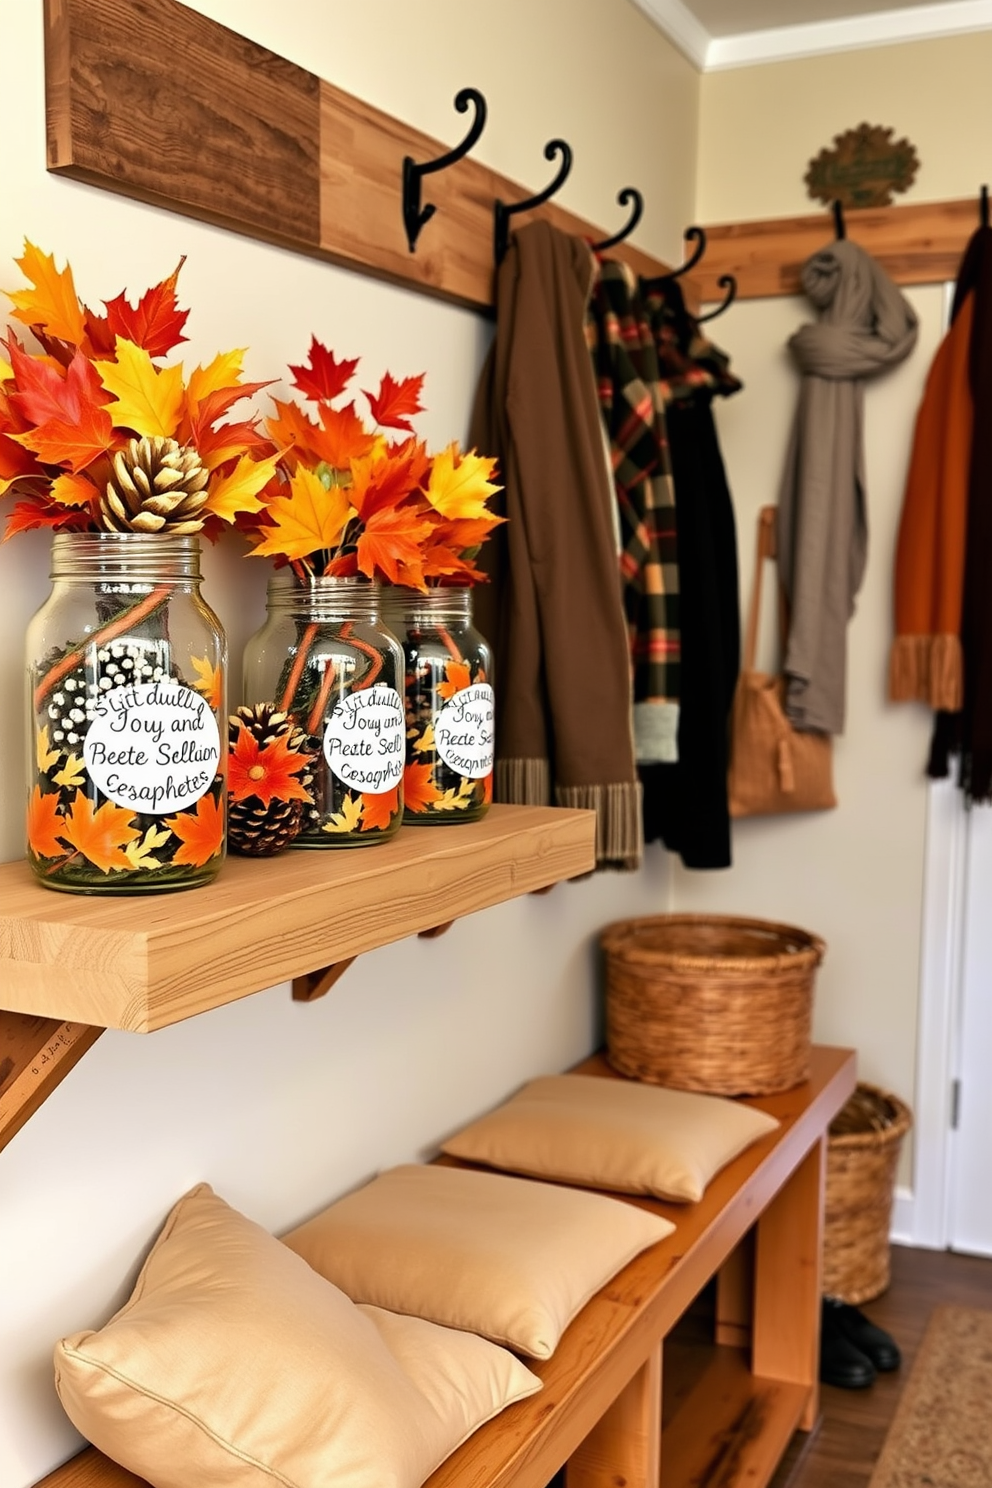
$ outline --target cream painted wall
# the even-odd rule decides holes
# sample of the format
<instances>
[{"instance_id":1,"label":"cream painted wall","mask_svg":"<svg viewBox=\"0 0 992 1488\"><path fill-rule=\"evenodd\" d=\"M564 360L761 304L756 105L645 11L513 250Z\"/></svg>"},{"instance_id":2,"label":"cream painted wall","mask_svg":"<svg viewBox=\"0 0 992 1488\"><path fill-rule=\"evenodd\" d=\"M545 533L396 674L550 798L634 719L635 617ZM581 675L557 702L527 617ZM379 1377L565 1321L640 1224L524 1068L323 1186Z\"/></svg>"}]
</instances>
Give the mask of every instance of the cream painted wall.
<instances>
[{"instance_id":1,"label":"cream painted wall","mask_svg":"<svg viewBox=\"0 0 992 1488\"><path fill-rule=\"evenodd\" d=\"M914 185L899 201L928 201L976 195L989 176L990 141L987 80L992 62L992 30L954 37L839 53L793 61L710 73L703 75L697 213L701 221L713 223L807 213L813 210L803 180L809 161L832 143L833 137L864 122L894 129L894 138L909 137L921 162Z\"/></svg>"},{"instance_id":2,"label":"cream painted wall","mask_svg":"<svg viewBox=\"0 0 992 1488\"><path fill-rule=\"evenodd\" d=\"M438 942L406 941L362 958L322 1003L294 1006L284 986L149 1037L107 1033L0 1157L0 1485L27 1488L79 1445L53 1394L50 1347L66 1331L100 1323L124 1299L141 1257L174 1199L201 1178L274 1231L285 1228L384 1165L430 1155L442 1136L537 1073L567 1067L599 1041L594 932L613 917L667 908L670 877L657 847L638 876L602 875L469 918ZM558 133L574 144L577 163L561 199L580 213L613 228L616 192L628 182L642 187L648 205L639 241L660 254L675 254L693 205L698 77L625 0L506 0L497 8L471 0L366 0L359 6L340 0L203 0L199 8L442 139L456 139L465 121L450 106L456 89L469 82L487 92L492 114L479 156L537 190L547 178L542 145ZM170 271L184 252L181 301L191 307L189 360L202 360L231 345L248 345L247 376L265 379L304 353L313 330L341 354L361 355L363 374L427 372L424 434L436 445L466 434L471 398L489 333L486 322L466 312L46 174L41 6L38 0L0 0L8 126L0 138L0 287L22 283L13 263L25 236L72 263L85 298L140 291ZM22 641L26 620L47 594L47 541L31 535L0 550L0 859L21 855ZM235 657L262 614L264 575L229 546L207 554L207 594L227 624ZM602 65L606 56L623 56L625 95L636 90L641 129L633 132Z\"/></svg>"},{"instance_id":3,"label":"cream painted wall","mask_svg":"<svg viewBox=\"0 0 992 1488\"><path fill-rule=\"evenodd\" d=\"M907 291L921 321L919 344L907 363L866 387L866 431L870 552L867 576L849 632L849 722L834 751L840 809L820 816L744 821L735 828L733 870L710 879L676 870L675 899L681 909L729 908L793 920L823 933L830 948L817 985L815 1036L858 1048L862 1076L914 1102L927 787L923 775L929 739L929 715L921 706L886 704L885 681L891 622L893 554L915 411L941 331L943 288L935 285ZM992 33L861 51L703 75L697 217L712 223L810 212L802 180L807 163L837 133L867 119L909 136L923 160L913 198L945 199L975 193L988 176L990 133L983 81L992 60ZM755 516L761 504L775 500L799 381L784 349L788 337L813 309L800 297L740 302L718 324L718 333L747 385L744 393L716 410L739 523L743 592L749 596ZM899 1182L910 1185L912 1142L906 1143ZM832 236L832 224L824 213L824 243Z\"/></svg>"}]
</instances>

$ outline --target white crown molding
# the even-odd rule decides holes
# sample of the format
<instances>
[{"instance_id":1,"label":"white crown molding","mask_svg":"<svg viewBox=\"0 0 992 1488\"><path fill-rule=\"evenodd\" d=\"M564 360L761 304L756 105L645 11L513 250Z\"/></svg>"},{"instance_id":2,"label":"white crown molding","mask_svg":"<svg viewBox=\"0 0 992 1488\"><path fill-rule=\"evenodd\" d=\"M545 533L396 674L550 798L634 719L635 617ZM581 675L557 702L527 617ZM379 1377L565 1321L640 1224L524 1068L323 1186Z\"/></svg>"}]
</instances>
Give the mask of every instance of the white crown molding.
<instances>
[{"instance_id":1,"label":"white crown molding","mask_svg":"<svg viewBox=\"0 0 992 1488\"><path fill-rule=\"evenodd\" d=\"M681 0L632 0L700 71L708 72L803 58L828 53L946 37L992 28L992 0L958 0L877 12L835 20L779 27L722 37L712 37Z\"/></svg>"},{"instance_id":2,"label":"white crown molding","mask_svg":"<svg viewBox=\"0 0 992 1488\"><path fill-rule=\"evenodd\" d=\"M708 53L712 40L707 30L680 0L632 0L636 5L700 71L706 70Z\"/></svg>"},{"instance_id":3,"label":"white crown molding","mask_svg":"<svg viewBox=\"0 0 992 1488\"><path fill-rule=\"evenodd\" d=\"M950 3L915 6L824 22L778 28L728 37L712 38L707 48L703 71L713 71L812 56L827 53L938 38L992 28L992 0L950 0Z\"/></svg>"}]
</instances>

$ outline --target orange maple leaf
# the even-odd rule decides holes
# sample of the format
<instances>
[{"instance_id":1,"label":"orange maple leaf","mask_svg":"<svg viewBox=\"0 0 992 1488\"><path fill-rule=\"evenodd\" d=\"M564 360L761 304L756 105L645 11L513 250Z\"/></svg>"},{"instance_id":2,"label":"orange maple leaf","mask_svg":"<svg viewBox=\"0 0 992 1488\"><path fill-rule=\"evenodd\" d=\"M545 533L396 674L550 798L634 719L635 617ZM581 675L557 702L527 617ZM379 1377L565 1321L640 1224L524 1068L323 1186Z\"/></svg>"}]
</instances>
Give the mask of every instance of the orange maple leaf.
<instances>
[{"instance_id":1,"label":"orange maple leaf","mask_svg":"<svg viewBox=\"0 0 992 1488\"><path fill-rule=\"evenodd\" d=\"M119 336L143 348L154 358L163 357L178 344L188 339L182 333L190 311L178 309L176 294L176 286L179 273L185 261L185 254L171 275L145 292L134 307L128 302L125 292L106 302L108 331L112 348L114 337Z\"/></svg>"},{"instance_id":2,"label":"orange maple leaf","mask_svg":"<svg viewBox=\"0 0 992 1488\"><path fill-rule=\"evenodd\" d=\"M465 663L452 660L445 663L445 681L440 684L437 689L438 695L447 700L471 685L471 675L469 666Z\"/></svg>"},{"instance_id":3,"label":"orange maple leaf","mask_svg":"<svg viewBox=\"0 0 992 1488\"><path fill-rule=\"evenodd\" d=\"M314 454L333 469L347 471L351 460L366 456L375 448L377 436L369 433L356 413L353 402L338 410L324 406L320 407L321 428L312 433L310 446Z\"/></svg>"},{"instance_id":4,"label":"orange maple leaf","mask_svg":"<svg viewBox=\"0 0 992 1488\"><path fill-rule=\"evenodd\" d=\"M35 785L29 801L27 817L27 835L30 848L37 857L46 858L64 857L69 849L58 839L64 825L64 820L58 809L59 797L56 793L42 794L39 786Z\"/></svg>"},{"instance_id":5,"label":"orange maple leaf","mask_svg":"<svg viewBox=\"0 0 992 1488\"><path fill-rule=\"evenodd\" d=\"M77 345L83 341L85 333L83 313L75 288L71 268L67 265L61 272L56 269L54 259L26 240L23 257L15 260L34 289L12 292L9 297L17 308L12 313L15 318L32 327L37 326L49 336Z\"/></svg>"},{"instance_id":6,"label":"orange maple leaf","mask_svg":"<svg viewBox=\"0 0 992 1488\"><path fill-rule=\"evenodd\" d=\"M242 454L232 469L212 476L208 489L208 497L204 508L209 514L231 523L239 512L257 513L264 505L258 495L274 477L279 459L278 454L254 461L248 454Z\"/></svg>"},{"instance_id":7,"label":"orange maple leaf","mask_svg":"<svg viewBox=\"0 0 992 1488\"><path fill-rule=\"evenodd\" d=\"M404 807L414 813L424 812L440 799L442 793L438 789L433 780L433 766L429 764L406 764L404 772Z\"/></svg>"},{"instance_id":8,"label":"orange maple leaf","mask_svg":"<svg viewBox=\"0 0 992 1488\"><path fill-rule=\"evenodd\" d=\"M392 583L402 583L420 588L424 587L421 575L421 540L430 532L429 524L419 518L413 508L385 509L374 512L368 519L357 544L357 556L359 569L370 577L377 577L379 572Z\"/></svg>"},{"instance_id":9,"label":"orange maple leaf","mask_svg":"<svg viewBox=\"0 0 992 1488\"><path fill-rule=\"evenodd\" d=\"M493 797L493 771L483 778L483 801L487 804L491 804Z\"/></svg>"},{"instance_id":10,"label":"orange maple leaf","mask_svg":"<svg viewBox=\"0 0 992 1488\"><path fill-rule=\"evenodd\" d=\"M98 808L81 790L76 790L60 835L93 864L105 872L132 866L121 849L142 835L134 825L132 812L109 801Z\"/></svg>"},{"instance_id":11,"label":"orange maple leaf","mask_svg":"<svg viewBox=\"0 0 992 1488\"><path fill-rule=\"evenodd\" d=\"M312 803L312 796L295 776L312 761L311 753L290 750L285 737L276 737L260 750L258 740L245 725L239 722L237 739L231 749L229 760L229 793L231 801L240 801L252 796L258 798L265 807L275 798L281 801L300 800L306 803Z\"/></svg>"},{"instance_id":12,"label":"orange maple leaf","mask_svg":"<svg viewBox=\"0 0 992 1488\"><path fill-rule=\"evenodd\" d=\"M165 824L183 842L172 858L173 865L201 866L220 851L224 841L225 829L225 815L223 801L208 793L197 802L195 811L186 812L164 819Z\"/></svg>"},{"instance_id":13,"label":"orange maple leaf","mask_svg":"<svg viewBox=\"0 0 992 1488\"><path fill-rule=\"evenodd\" d=\"M399 808L399 784L391 790L378 794L361 793L364 807L360 830L364 831L374 829L386 830Z\"/></svg>"}]
</instances>

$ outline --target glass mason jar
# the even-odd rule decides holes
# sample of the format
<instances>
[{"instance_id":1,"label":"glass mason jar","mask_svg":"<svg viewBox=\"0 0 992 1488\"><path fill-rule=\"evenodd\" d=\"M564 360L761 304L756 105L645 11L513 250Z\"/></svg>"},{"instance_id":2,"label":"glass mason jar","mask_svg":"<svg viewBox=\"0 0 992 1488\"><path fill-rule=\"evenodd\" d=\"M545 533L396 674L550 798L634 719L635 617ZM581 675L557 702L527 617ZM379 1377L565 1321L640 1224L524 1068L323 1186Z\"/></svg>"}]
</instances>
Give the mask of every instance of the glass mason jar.
<instances>
[{"instance_id":1,"label":"glass mason jar","mask_svg":"<svg viewBox=\"0 0 992 1488\"><path fill-rule=\"evenodd\" d=\"M31 621L27 633L29 748L28 858L40 882L49 888L77 893L130 894L185 889L205 884L218 874L225 852L226 748L226 641L219 620L201 598L199 538L156 533L56 533L52 549L52 594Z\"/></svg>"},{"instance_id":2,"label":"glass mason jar","mask_svg":"<svg viewBox=\"0 0 992 1488\"><path fill-rule=\"evenodd\" d=\"M494 740L494 696L491 684L492 660L490 647L473 625L470 587L439 587L423 592L399 587L385 590L384 612L388 623L403 643L405 662L406 767L404 821L413 825L443 825L476 820L485 814L491 801Z\"/></svg>"},{"instance_id":3,"label":"glass mason jar","mask_svg":"<svg viewBox=\"0 0 992 1488\"><path fill-rule=\"evenodd\" d=\"M290 845L295 848L334 848L373 845L393 836L403 821L404 718L400 692L403 660L398 641L379 619L380 585L362 577L317 576L305 584L288 567L273 574L267 586L267 620L245 647L243 701L248 704L268 703L292 718L316 756L312 771L313 806Z\"/></svg>"}]
</instances>

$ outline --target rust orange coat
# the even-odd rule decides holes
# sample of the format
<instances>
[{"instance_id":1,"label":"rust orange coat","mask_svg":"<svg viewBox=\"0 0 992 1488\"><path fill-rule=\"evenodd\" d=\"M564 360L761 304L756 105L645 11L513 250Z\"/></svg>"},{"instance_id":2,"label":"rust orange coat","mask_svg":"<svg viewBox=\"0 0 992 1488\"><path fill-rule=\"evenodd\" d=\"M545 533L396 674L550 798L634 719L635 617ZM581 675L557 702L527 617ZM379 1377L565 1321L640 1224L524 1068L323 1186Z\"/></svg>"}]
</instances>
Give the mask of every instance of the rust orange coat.
<instances>
[{"instance_id":1,"label":"rust orange coat","mask_svg":"<svg viewBox=\"0 0 992 1488\"><path fill-rule=\"evenodd\" d=\"M969 350L974 311L974 294L970 292L935 354L917 416L898 539L895 569L895 637L890 656L889 689L892 700L921 700L938 710L957 712L962 705L963 673L960 635L962 614L969 473L974 411L968 373Z\"/></svg>"}]
</instances>

